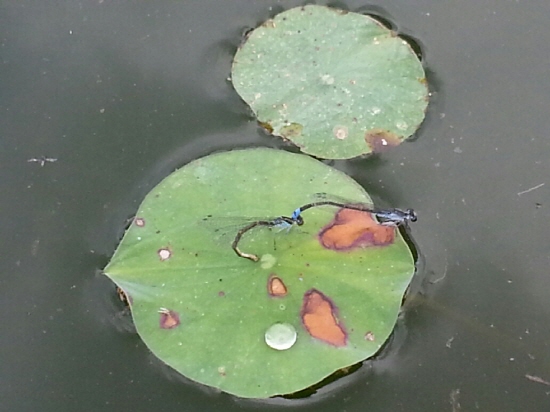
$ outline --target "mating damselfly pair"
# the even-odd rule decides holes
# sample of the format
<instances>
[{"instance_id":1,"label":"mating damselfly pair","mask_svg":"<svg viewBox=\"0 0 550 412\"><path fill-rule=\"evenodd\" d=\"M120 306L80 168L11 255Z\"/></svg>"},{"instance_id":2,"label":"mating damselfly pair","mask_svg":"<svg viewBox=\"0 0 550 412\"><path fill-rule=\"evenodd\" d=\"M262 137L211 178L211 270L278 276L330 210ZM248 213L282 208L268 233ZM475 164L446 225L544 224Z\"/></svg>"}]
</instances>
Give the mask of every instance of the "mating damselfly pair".
<instances>
[{"instance_id":1,"label":"mating damselfly pair","mask_svg":"<svg viewBox=\"0 0 550 412\"><path fill-rule=\"evenodd\" d=\"M378 224L385 226L397 227L403 225L408 225L408 222L414 222L418 219L413 209L402 209L394 208L380 209L366 203L351 202L335 196L324 193L315 193L316 200L295 209L291 216L281 216L271 219L253 221L240 229L237 233L232 243L232 247L236 254L240 257L246 258L256 262L260 259L256 254L242 252L238 246L244 234L256 227L264 227L284 229L288 230L295 226L301 226L305 223L302 214L303 212L314 207L327 206L332 206L340 208L370 213L378 220Z\"/></svg>"}]
</instances>

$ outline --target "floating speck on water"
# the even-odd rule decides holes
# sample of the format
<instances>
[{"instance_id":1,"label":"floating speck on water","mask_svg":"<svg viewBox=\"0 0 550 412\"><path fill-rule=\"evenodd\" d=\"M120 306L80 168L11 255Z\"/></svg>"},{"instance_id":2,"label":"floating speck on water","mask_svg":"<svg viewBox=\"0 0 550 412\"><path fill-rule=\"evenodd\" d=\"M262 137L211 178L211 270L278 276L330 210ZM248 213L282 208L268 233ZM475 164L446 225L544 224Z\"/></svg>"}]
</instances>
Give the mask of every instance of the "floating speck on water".
<instances>
[{"instance_id":1,"label":"floating speck on water","mask_svg":"<svg viewBox=\"0 0 550 412\"><path fill-rule=\"evenodd\" d=\"M287 323L276 323L269 327L265 334L265 341L268 346L274 349L279 350L286 350L290 348L295 344L297 337L297 333L295 329L291 324Z\"/></svg>"}]
</instances>

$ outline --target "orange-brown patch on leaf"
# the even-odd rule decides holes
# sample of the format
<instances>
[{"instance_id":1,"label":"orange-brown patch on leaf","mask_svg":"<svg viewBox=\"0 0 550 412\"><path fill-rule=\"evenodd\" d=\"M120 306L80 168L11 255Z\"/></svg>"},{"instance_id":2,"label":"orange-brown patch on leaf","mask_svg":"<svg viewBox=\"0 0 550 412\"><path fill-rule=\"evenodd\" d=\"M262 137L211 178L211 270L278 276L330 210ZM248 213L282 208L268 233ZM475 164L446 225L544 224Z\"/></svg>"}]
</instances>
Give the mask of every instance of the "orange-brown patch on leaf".
<instances>
[{"instance_id":1,"label":"orange-brown patch on leaf","mask_svg":"<svg viewBox=\"0 0 550 412\"><path fill-rule=\"evenodd\" d=\"M342 325L337 317L337 312L331 300L322 293L315 289L311 289L304 294L301 312L301 316L303 324L310 335L315 338L338 347L345 346L347 341L347 335Z\"/></svg>"},{"instance_id":2,"label":"orange-brown patch on leaf","mask_svg":"<svg viewBox=\"0 0 550 412\"><path fill-rule=\"evenodd\" d=\"M337 213L332 221L320 231L318 237L321 244L324 248L340 251L346 251L361 247L374 246L381 246L393 243L395 235L394 227L381 225L372 218L371 214L367 212L348 209L340 209Z\"/></svg>"},{"instance_id":3,"label":"orange-brown patch on leaf","mask_svg":"<svg viewBox=\"0 0 550 412\"><path fill-rule=\"evenodd\" d=\"M367 144L371 149L375 153L380 153L384 152L401 143L401 139L395 134L387 130L381 129L370 129L365 134L365 140Z\"/></svg>"},{"instance_id":4,"label":"orange-brown patch on leaf","mask_svg":"<svg viewBox=\"0 0 550 412\"><path fill-rule=\"evenodd\" d=\"M287 292L287 288L285 284L281 278L273 274L271 274L268 279L267 287L269 295L273 297L282 297L286 296Z\"/></svg>"},{"instance_id":5,"label":"orange-brown patch on leaf","mask_svg":"<svg viewBox=\"0 0 550 412\"><path fill-rule=\"evenodd\" d=\"M370 230L373 235L374 245L381 246L388 245L394 242L395 234L395 229L393 226L377 224L377 225L370 228Z\"/></svg>"},{"instance_id":6,"label":"orange-brown patch on leaf","mask_svg":"<svg viewBox=\"0 0 550 412\"><path fill-rule=\"evenodd\" d=\"M172 329L176 327L180 324L179 314L176 312L162 307L159 311L160 317L159 324L162 329Z\"/></svg>"}]
</instances>

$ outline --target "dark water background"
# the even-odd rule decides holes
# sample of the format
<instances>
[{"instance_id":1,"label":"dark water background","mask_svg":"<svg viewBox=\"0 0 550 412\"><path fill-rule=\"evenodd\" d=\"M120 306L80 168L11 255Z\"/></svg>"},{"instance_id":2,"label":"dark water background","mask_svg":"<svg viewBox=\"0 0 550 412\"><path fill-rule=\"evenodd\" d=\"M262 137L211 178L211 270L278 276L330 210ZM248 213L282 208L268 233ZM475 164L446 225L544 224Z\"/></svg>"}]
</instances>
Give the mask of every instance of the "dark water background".
<instances>
[{"instance_id":1,"label":"dark water background","mask_svg":"<svg viewBox=\"0 0 550 412\"><path fill-rule=\"evenodd\" d=\"M550 381L549 272L550 184L550 5L546 0L384 1L378 7L355 1L328 3L335 6L382 15L421 44L434 93L428 115L417 139L375 159L331 162L390 205L416 208L420 217L412 232L422 255L423 290L409 303L386 355L304 401L244 402L185 381L154 358L120 315L110 282L97 272L106 264L124 230L124 220L131 216L147 192L167 174L193 159L220 150L256 146L283 147L281 142L262 133L228 82L231 60L243 32L282 10L303 3L295 1L224 0L115 2L109 0L36 2L0 1L0 301L2 324L0 339L0 397L3 411L160 411L277 410L279 404L300 411L550 411L550 386L532 380L535 376ZM59 159L42 167L29 159L41 156Z\"/></svg>"}]
</instances>

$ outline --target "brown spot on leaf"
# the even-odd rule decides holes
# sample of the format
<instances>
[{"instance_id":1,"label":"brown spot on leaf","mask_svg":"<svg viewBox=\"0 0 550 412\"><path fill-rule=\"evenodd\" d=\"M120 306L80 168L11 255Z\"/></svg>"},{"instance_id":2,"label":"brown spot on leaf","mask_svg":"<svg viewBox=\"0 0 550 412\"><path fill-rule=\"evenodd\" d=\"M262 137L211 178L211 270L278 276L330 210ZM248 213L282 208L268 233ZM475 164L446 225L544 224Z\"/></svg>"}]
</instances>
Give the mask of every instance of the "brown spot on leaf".
<instances>
[{"instance_id":1,"label":"brown spot on leaf","mask_svg":"<svg viewBox=\"0 0 550 412\"><path fill-rule=\"evenodd\" d=\"M337 14L343 15L347 15L349 12L349 11L341 9L333 8L335 9L328 9L336 13Z\"/></svg>"},{"instance_id":2,"label":"brown spot on leaf","mask_svg":"<svg viewBox=\"0 0 550 412\"><path fill-rule=\"evenodd\" d=\"M333 134L337 139L342 140L343 140L347 138L349 134L348 129L346 126L335 126L333 129Z\"/></svg>"},{"instance_id":3,"label":"brown spot on leaf","mask_svg":"<svg viewBox=\"0 0 550 412\"><path fill-rule=\"evenodd\" d=\"M399 136L387 130L379 129L371 129L365 133L365 140L367 144L371 149L375 153L380 153L384 152L401 143Z\"/></svg>"},{"instance_id":4,"label":"brown spot on leaf","mask_svg":"<svg viewBox=\"0 0 550 412\"><path fill-rule=\"evenodd\" d=\"M375 337L373 332L372 331L368 331L365 335L364 338L365 340L370 341L371 341L371 342L375 340Z\"/></svg>"},{"instance_id":5,"label":"brown spot on leaf","mask_svg":"<svg viewBox=\"0 0 550 412\"><path fill-rule=\"evenodd\" d=\"M267 287L269 295L273 297L282 297L286 296L287 292L287 288L282 279L274 274L271 274L268 279Z\"/></svg>"},{"instance_id":6,"label":"brown spot on leaf","mask_svg":"<svg viewBox=\"0 0 550 412\"><path fill-rule=\"evenodd\" d=\"M158 250L157 253L161 261L164 261L168 259L172 256L172 251L170 247L165 247Z\"/></svg>"},{"instance_id":7,"label":"brown spot on leaf","mask_svg":"<svg viewBox=\"0 0 550 412\"><path fill-rule=\"evenodd\" d=\"M303 126L300 124L296 123L292 123L290 124L285 126L281 128L280 133L282 137L290 139L291 138L300 136L302 134Z\"/></svg>"},{"instance_id":8,"label":"brown spot on leaf","mask_svg":"<svg viewBox=\"0 0 550 412\"><path fill-rule=\"evenodd\" d=\"M266 130L267 133L272 134L273 132L273 128L270 123L266 122L259 122L259 125Z\"/></svg>"},{"instance_id":9,"label":"brown spot on leaf","mask_svg":"<svg viewBox=\"0 0 550 412\"><path fill-rule=\"evenodd\" d=\"M385 246L393 243L395 236L395 231L394 227L381 225L373 219L370 213L366 212L348 209L340 209L336 214L333 220L320 231L318 237L321 244L324 248L340 251L347 251L361 247L376 246Z\"/></svg>"},{"instance_id":10,"label":"brown spot on leaf","mask_svg":"<svg viewBox=\"0 0 550 412\"><path fill-rule=\"evenodd\" d=\"M117 294L119 298L126 306L130 306L132 304L132 300L131 296L126 293L123 289L117 286L116 289Z\"/></svg>"},{"instance_id":11,"label":"brown spot on leaf","mask_svg":"<svg viewBox=\"0 0 550 412\"><path fill-rule=\"evenodd\" d=\"M180 321L178 313L174 311L165 308L161 308L159 311L160 315L159 324L162 329L171 329L177 327L180 323Z\"/></svg>"},{"instance_id":12,"label":"brown spot on leaf","mask_svg":"<svg viewBox=\"0 0 550 412\"><path fill-rule=\"evenodd\" d=\"M139 217L135 217L134 220L135 225L139 227L144 227L145 225L145 219Z\"/></svg>"},{"instance_id":13,"label":"brown spot on leaf","mask_svg":"<svg viewBox=\"0 0 550 412\"><path fill-rule=\"evenodd\" d=\"M266 21L260 26L267 28L275 28L276 26L274 20L270 19Z\"/></svg>"},{"instance_id":14,"label":"brown spot on leaf","mask_svg":"<svg viewBox=\"0 0 550 412\"><path fill-rule=\"evenodd\" d=\"M338 347L345 346L347 341L347 336L343 326L338 319L336 309L331 300L322 293L315 289L311 289L304 294L303 302L301 310L301 316L303 324L310 335L315 338Z\"/></svg>"}]
</instances>

